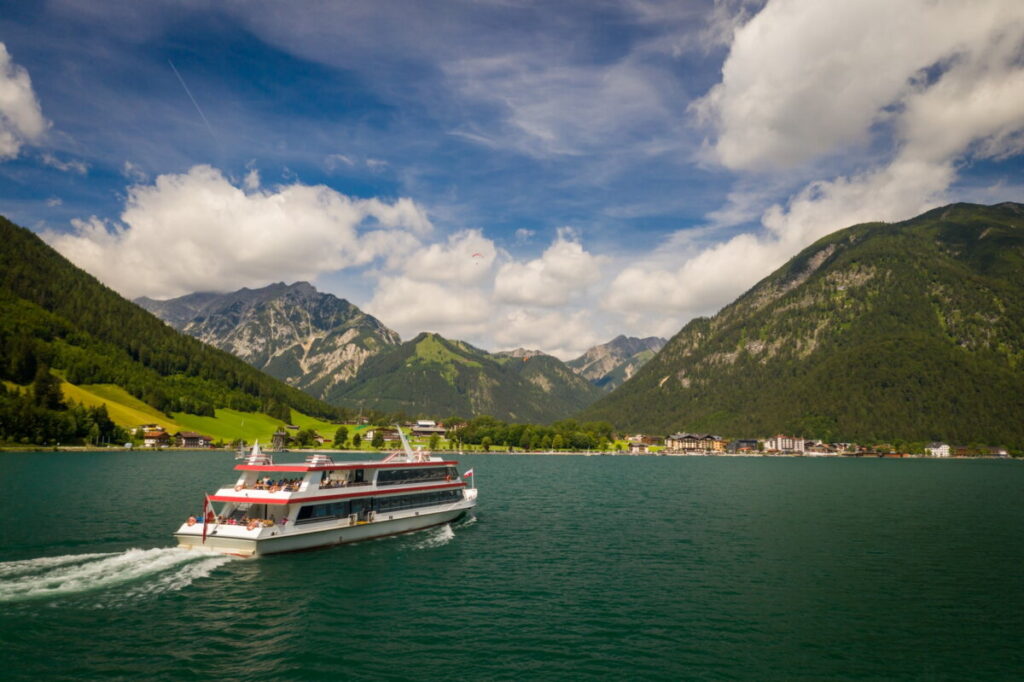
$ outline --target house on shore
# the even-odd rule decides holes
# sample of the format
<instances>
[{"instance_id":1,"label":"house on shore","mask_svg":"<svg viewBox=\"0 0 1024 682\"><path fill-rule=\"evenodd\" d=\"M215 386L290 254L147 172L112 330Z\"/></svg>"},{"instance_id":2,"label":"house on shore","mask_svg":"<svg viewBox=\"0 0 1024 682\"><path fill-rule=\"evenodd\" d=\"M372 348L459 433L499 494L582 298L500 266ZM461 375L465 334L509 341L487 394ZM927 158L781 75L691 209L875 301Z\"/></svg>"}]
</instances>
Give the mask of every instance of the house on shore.
<instances>
[{"instance_id":1,"label":"house on shore","mask_svg":"<svg viewBox=\"0 0 1024 682\"><path fill-rule=\"evenodd\" d=\"M928 444L925 448L927 454L934 457L951 457L951 449L949 444L938 442L933 442Z\"/></svg>"},{"instance_id":2,"label":"house on shore","mask_svg":"<svg viewBox=\"0 0 1024 682\"><path fill-rule=\"evenodd\" d=\"M213 437L207 435L203 435L195 432L185 431L187 432L179 432L175 434L175 443L177 447L186 448L196 448L200 449L212 447Z\"/></svg>"},{"instance_id":3,"label":"house on shore","mask_svg":"<svg viewBox=\"0 0 1024 682\"><path fill-rule=\"evenodd\" d=\"M626 442L631 444L636 443L644 444L649 446L654 445L660 445L664 444L665 440L663 437L645 434L633 434L625 437Z\"/></svg>"},{"instance_id":4,"label":"house on shore","mask_svg":"<svg viewBox=\"0 0 1024 682\"><path fill-rule=\"evenodd\" d=\"M732 441L727 444L727 451L736 454L747 454L754 453L759 451L759 443L757 439L738 439Z\"/></svg>"},{"instance_id":5,"label":"house on shore","mask_svg":"<svg viewBox=\"0 0 1024 682\"><path fill-rule=\"evenodd\" d=\"M375 427L375 428L367 430L362 437L364 441L372 441L376 434L379 432L382 436L385 443L392 443L401 441L397 429L386 427Z\"/></svg>"},{"instance_id":6,"label":"house on shore","mask_svg":"<svg viewBox=\"0 0 1024 682\"><path fill-rule=\"evenodd\" d=\"M425 437L435 435L444 436L446 430L443 425L440 425L433 421L429 420L419 420L409 428L413 436L423 436Z\"/></svg>"},{"instance_id":7,"label":"house on shore","mask_svg":"<svg viewBox=\"0 0 1024 682\"><path fill-rule=\"evenodd\" d=\"M143 446L149 448L169 447L171 440L171 436L162 428L157 429L147 430L143 432Z\"/></svg>"},{"instance_id":8,"label":"house on shore","mask_svg":"<svg viewBox=\"0 0 1024 682\"><path fill-rule=\"evenodd\" d=\"M665 438L666 449L675 452L690 453L701 452L724 452L726 443L720 436L708 434L675 433Z\"/></svg>"}]
</instances>

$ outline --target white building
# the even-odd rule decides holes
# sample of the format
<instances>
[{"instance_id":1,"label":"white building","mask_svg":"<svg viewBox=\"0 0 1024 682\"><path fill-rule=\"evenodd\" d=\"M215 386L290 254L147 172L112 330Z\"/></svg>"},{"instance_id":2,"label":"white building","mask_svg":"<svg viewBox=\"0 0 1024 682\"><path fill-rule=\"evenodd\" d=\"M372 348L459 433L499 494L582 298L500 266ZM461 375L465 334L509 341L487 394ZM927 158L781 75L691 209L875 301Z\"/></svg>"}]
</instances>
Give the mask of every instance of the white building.
<instances>
[{"instance_id":1,"label":"white building","mask_svg":"<svg viewBox=\"0 0 1024 682\"><path fill-rule=\"evenodd\" d=\"M950 457L951 453L949 444L944 443L934 442L928 444L925 449L930 456L937 457Z\"/></svg>"},{"instance_id":2,"label":"white building","mask_svg":"<svg viewBox=\"0 0 1024 682\"><path fill-rule=\"evenodd\" d=\"M805 440L801 438L779 434L780 435L767 439L764 446L766 451L787 452L805 452Z\"/></svg>"}]
</instances>

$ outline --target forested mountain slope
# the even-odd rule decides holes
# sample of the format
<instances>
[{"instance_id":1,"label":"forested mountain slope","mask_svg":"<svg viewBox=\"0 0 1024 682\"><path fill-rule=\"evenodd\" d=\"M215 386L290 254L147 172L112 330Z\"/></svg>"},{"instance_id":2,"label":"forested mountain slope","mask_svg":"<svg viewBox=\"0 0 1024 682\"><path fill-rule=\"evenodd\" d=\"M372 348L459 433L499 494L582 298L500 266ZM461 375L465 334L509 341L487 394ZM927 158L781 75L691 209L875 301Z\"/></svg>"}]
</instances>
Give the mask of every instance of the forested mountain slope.
<instances>
[{"instance_id":1,"label":"forested mountain slope","mask_svg":"<svg viewBox=\"0 0 1024 682\"><path fill-rule=\"evenodd\" d=\"M967 444L972 442L1023 447L1024 439L1024 205L1005 203L993 206L958 204L936 209L903 223L854 225L817 241L712 318L692 320L633 378L582 413L585 419L607 419L620 428L666 433L677 430L713 431L728 436L761 436L781 431L812 437L859 440L939 440Z\"/></svg>"},{"instance_id":2,"label":"forested mountain slope","mask_svg":"<svg viewBox=\"0 0 1024 682\"><path fill-rule=\"evenodd\" d=\"M335 387L328 395L329 402L351 408L364 407L387 411L401 411L411 414L469 417L484 414L508 421L550 423L576 412L600 395L599 390L577 375L556 358L542 354L516 357L510 354L493 355L460 341L452 341L435 334L424 333L398 347L370 358L353 381Z\"/></svg>"},{"instance_id":3,"label":"forested mountain slope","mask_svg":"<svg viewBox=\"0 0 1024 682\"><path fill-rule=\"evenodd\" d=\"M90 275L77 268L31 232L0 217L0 378L22 385L33 382L41 368L61 369L69 382L76 384L116 384L160 411L212 415L215 407L229 407L246 411L261 411L287 419L289 406L309 415L332 417L338 410L270 377L230 355L173 330L156 317L107 288Z\"/></svg>"},{"instance_id":4,"label":"forested mountain slope","mask_svg":"<svg viewBox=\"0 0 1024 682\"><path fill-rule=\"evenodd\" d=\"M367 358L401 343L398 334L347 301L317 290L306 281L289 285L279 283L255 290L246 288L227 294L197 293L164 301L145 298L135 299L137 303L166 321L177 329L239 357L265 372L317 397L324 397L333 386L353 378Z\"/></svg>"}]
</instances>

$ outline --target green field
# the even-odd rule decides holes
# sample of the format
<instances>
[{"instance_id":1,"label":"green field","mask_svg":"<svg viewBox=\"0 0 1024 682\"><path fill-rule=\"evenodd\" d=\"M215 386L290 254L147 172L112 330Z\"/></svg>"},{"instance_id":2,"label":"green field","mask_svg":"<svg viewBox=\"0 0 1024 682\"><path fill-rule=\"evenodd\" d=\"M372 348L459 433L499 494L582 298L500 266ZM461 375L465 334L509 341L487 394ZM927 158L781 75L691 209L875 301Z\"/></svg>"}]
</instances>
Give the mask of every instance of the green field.
<instances>
[{"instance_id":1,"label":"green field","mask_svg":"<svg viewBox=\"0 0 1024 682\"><path fill-rule=\"evenodd\" d=\"M78 386L63 381L62 390L65 398L89 406L105 404L110 418L120 426L132 429L144 424L158 424L171 433L182 431L194 431L226 442L241 439L251 443L257 439L269 445L273 433L282 425L280 421L265 414L244 412L227 408L215 410L216 417L206 417L183 413L174 413L169 417L131 395L118 386L109 384L84 385ZM302 428L312 428L328 439L332 439L338 425L292 410L292 423ZM293 436L296 432L289 429L289 434Z\"/></svg>"},{"instance_id":2,"label":"green field","mask_svg":"<svg viewBox=\"0 0 1024 682\"><path fill-rule=\"evenodd\" d=\"M188 430L181 422L170 420L167 416L136 398L117 385L107 384L84 385L80 386L64 382L60 385L65 398L90 407L106 404L108 414L113 421L122 427L133 428L143 424L159 424L172 433L183 430Z\"/></svg>"}]
</instances>

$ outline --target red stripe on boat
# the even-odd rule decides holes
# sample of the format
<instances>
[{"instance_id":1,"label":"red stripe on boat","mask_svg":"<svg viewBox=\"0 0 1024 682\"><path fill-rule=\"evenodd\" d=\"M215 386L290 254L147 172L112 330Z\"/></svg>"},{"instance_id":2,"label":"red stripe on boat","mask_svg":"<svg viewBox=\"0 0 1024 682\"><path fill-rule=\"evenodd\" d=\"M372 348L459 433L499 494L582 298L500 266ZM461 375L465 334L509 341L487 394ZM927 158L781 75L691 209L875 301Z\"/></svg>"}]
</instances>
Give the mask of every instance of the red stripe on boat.
<instances>
[{"instance_id":1,"label":"red stripe on boat","mask_svg":"<svg viewBox=\"0 0 1024 682\"><path fill-rule=\"evenodd\" d=\"M437 485L391 490L374 489L367 491L321 496L280 499L276 498L249 497L229 495L210 495L211 501L231 502L244 502L258 504L284 505L350 498L381 496L440 489L466 488L466 483L459 482L457 483L448 483Z\"/></svg>"}]
</instances>

